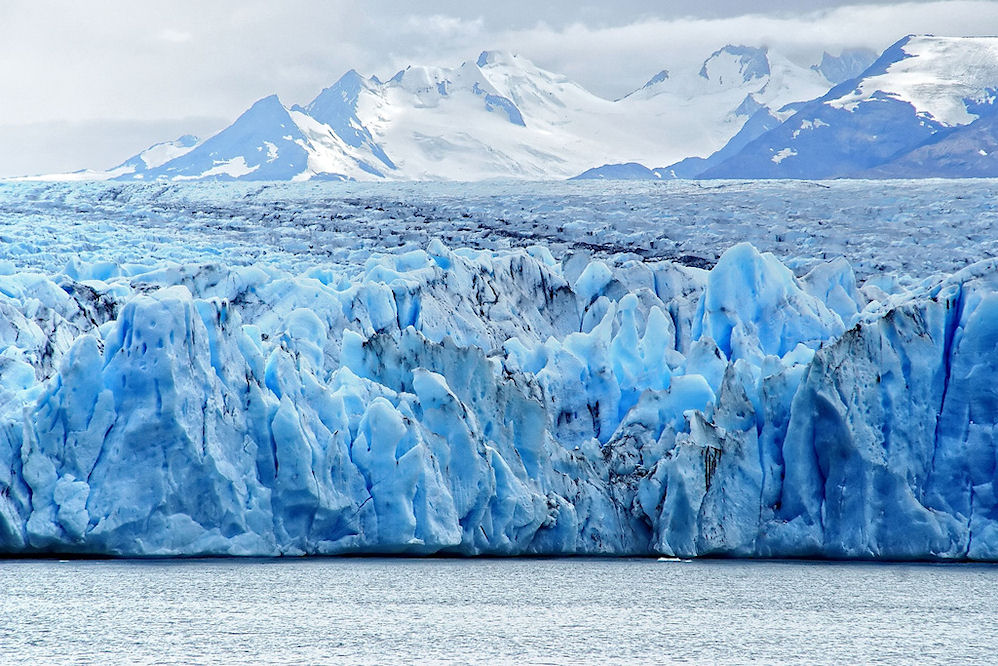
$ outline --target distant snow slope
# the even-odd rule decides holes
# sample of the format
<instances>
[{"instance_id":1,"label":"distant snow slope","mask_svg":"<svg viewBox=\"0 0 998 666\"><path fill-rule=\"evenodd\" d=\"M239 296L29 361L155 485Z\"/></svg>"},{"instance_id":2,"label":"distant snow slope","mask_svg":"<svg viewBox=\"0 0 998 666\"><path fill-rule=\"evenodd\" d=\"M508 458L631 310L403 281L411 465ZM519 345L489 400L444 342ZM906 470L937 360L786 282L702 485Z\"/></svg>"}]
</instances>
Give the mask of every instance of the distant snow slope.
<instances>
[{"instance_id":1,"label":"distant snow slope","mask_svg":"<svg viewBox=\"0 0 998 666\"><path fill-rule=\"evenodd\" d=\"M855 110L859 105L883 96L910 103L919 115L925 115L946 126L965 125L975 119L974 107L993 104L998 90L998 38L954 38L927 36L908 36L889 49L878 65L865 72L852 90L825 101L829 107Z\"/></svg>"},{"instance_id":2,"label":"distant snow slope","mask_svg":"<svg viewBox=\"0 0 998 666\"><path fill-rule=\"evenodd\" d=\"M275 96L262 100L227 129L183 157L143 174L143 178L210 177L261 180L300 180L316 176L358 179L478 180L492 178L557 178L573 175L597 155L655 154L663 148L650 142L625 121L625 112L613 103L592 94L563 77L540 69L525 59L507 53L486 52L456 68L409 67L384 82L351 71L305 106L284 107Z\"/></svg>"},{"instance_id":3,"label":"distant snow slope","mask_svg":"<svg viewBox=\"0 0 998 666\"><path fill-rule=\"evenodd\" d=\"M673 147L676 159L638 160L646 164L658 165L671 164L679 159L692 156L706 157L724 146L742 127L748 118L762 110L775 117L783 106L792 102L812 99L825 93L833 83L820 72L808 67L795 64L778 53L759 48L728 45L712 54L698 71L670 72L668 76L654 78L644 87L620 100L637 118L651 117L645 131Z\"/></svg>"},{"instance_id":4,"label":"distant snow slope","mask_svg":"<svg viewBox=\"0 0 998 666\"><path fill-rule=\"evenodd\" d=\"M979 162L979 168L964 168L968 162L975 162L974 154L985 149L986 137L980 147L966 141L941 143L948 132L995 113L998 94L998 38L953 38L926 36L909 36L895 44L858 78L836 87L818 100L802 106L790 118L753 141L725 161L701 173L704 178L822 178L854 175L861 173L907 176L998 175L988 162ZM934 142L937 146L906 159L903 155ZM876 168L897 161L899 166Z\"/></svg>"},{"instance_id":5,"label":"distant snow slope","mask_svg":"<svg viewBox=\"0 0 998 666\"><path fill-rule=\"evenodd\" d=\"M274 96L263 98L220 133L197 145L189 139L157 145L105 173L79 173L76 179L177 180L200 178L223 180L386 179L403 180L561 179L603 163L671 164L688 156L708 157L747 126L753 138L776 118L786 103L819 97L861 56L849 51L836 58L827 55L820 65L795 64L779 54L759 48L729 45L716 51L697 69L659 73L640 89L615 102L598 97L563 76L539 68L523 57L491 50L454 68L409 66L386 81L349 71L305 106L286 107Z\"/></svg>"},{"instance_id":6,"label":"distant snow slope","mask_svg":"<svg viewBox=\"0 0 998 666\"><path fill-rule=\"evenodd\" d=\"M766 48L730 44L714 52L698 68L661 70L639 89L614 102L593 94L571 81L512 54L490 50L454 68L410 66L385 81L350 71L304 106L285 106L275 95L261 99L224 130L200 144L191 138L153 147L107 172L88 171L44 177L53 180L121 179L126 180L461 180L596 178L781 178L998 176L988 146L992 136L987 119L998 107L998 38L908 36L875 59L870 51L847 49L834 56L826 52L818 64L801 64ZM946 139L955 129L968 126L980 119L974 130Z\"/></svg>"},{"instance_id":7,"label":"distant snow slope","mask_svg":"<svg viewBox=\"0 0 998 666\"><path fill-rule=\"evenodd\" d=\"M868 49L858 48L860 49L844 49L837 57L827 52L823 53L822 60L818 64L811 66L814 70L820 72L826 79L835 84L841 83L854 78L858 76L877 59L878 53Z\"/></svg>"},{"instance_id":8,"label":"distant snow slope","mask_svg":"<svg viewBox=\"0 0 998 666\"><path fill-rule=\"evenodd\" d=\"M694 177L734 155L750 142L775 127L792 114L800 103L823 95L833 85L862 71L876 59L876 53L859 49L843 51L838 57L824 52L822 62L809 68L800 66L777 53L763 49L729 45L712 54L697 72L672 73L664 71L655 76L642 88L621 100L637 111L646 106L652 109L653 124L648 131L659 135L681 149L682 160L671 162L646 162L642 164L663 165L642 173L620 169L621 165L609 164L579 175L583 178L619 178L625 174L633 178L641 176L650 179Z\"/></svg>"},{"instance_id":9,"label":"distant snow slope","mask_svg":"<svg viewBox=\"0 0 998 666\"><path fill-rule=\"evenodd\" d=\"M190 152L200 143L200 139L192 135L184 135L173 141L157 143L108 171L109 175L116 176L122 176L131 174L140 179L145 172L159 167Z\"/></svg>"}]
</instances>

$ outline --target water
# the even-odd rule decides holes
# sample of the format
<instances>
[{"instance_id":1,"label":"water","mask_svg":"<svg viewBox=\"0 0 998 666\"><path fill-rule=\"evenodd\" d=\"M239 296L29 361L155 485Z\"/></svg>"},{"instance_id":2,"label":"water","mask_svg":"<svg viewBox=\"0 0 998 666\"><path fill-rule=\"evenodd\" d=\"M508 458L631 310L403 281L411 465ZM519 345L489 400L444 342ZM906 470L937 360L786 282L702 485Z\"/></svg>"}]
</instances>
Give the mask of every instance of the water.
<instances>
[{"instance_id":1,"label":"water","mask_svg":"<svg viewBox=\"0 0 998 666\"><path fill-rule=\"evenodd\" d=\"M993 662L998 644L998 567L962 565L904 565L632 560L452 560L314 559L259 561L0 561L0 663L285 663L506 662L557 663L712 662L760 663Z\"/></svg>"}]
</instances>

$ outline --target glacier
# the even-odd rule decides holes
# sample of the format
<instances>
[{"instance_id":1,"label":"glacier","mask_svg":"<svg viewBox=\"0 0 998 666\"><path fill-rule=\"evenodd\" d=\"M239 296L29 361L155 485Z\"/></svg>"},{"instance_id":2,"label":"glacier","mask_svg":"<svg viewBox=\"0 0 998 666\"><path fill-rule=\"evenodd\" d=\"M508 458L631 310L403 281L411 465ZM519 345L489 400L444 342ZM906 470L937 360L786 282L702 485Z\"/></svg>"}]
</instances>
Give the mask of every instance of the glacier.
<instances>
[{"instance_id":1,"label":"glacier","mask_svg":"<svg viewBox=\"0 0 998 666\"><path fill-rule=\"evenodd\" d=\"M843 257L792 270L781 256L733 241L707 269L638 254L555 256L548 246L470 248L430 240L415 248L373 248L355 255L349 268L314 255L311 264L261 259L238 264L197 253L172 260L79 257L57 269L5 260L0 269L0 551L10 554L69 553L127 556L274 555L377 553L480 555L630 555L998 560L995 429L998 413L998 259L900 281L859 275ZM93 189L16 189L25 207L41 193L82 210ZM59 213L39 234L74 225ZM104 188L122 200L150 191ZM243 192L232 189L233 211Z\"/></svg>"}]
</instances>

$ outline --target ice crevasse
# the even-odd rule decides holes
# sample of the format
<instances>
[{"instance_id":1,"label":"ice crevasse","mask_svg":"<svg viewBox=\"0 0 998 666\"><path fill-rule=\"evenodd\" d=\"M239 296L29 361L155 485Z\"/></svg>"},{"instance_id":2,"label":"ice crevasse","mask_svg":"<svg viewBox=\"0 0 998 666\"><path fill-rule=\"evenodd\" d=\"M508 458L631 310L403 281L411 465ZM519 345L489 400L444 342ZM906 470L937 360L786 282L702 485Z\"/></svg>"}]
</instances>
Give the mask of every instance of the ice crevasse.
<instances>
[{"instance_id":1,"label":"ice crevasse","mask_svg":"<svg viewBox=\"0 0 998 666\"><path fill-rule=\"evenodd\" d=\"M353 553L550 554L643 554L784 557L998 559L995 428L998 421L998 266L993 260L889 294L872 286L859 287L846 261L824 263L799 279L773 256L742 243L729 249L710 272L667 262L555 260L544 248L497 252L448 249L436 241L424 251L371 256L359 271L317 267L297 276L270 266L71 264L59 275L7 270L0 283L0 552L135 555L288 555Z\"/></svg>"}]
</instances>

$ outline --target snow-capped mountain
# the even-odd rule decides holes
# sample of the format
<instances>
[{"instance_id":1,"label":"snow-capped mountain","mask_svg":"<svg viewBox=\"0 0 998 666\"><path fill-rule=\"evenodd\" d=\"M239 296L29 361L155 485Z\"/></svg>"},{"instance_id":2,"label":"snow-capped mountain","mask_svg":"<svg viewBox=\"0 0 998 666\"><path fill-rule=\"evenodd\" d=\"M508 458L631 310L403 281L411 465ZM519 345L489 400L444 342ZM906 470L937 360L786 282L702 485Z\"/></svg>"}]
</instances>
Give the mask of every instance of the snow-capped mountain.
<instances>
[{"instance_id":1,"label":"snow-capped mountain","mask_svg":"<svg viewBox=\"0 0 998 666\"><path fill-rule=\"evenodd\" d=\"M456 68L408 67L386 81L351 71L305 106L286 107L274 96L259 101L228 128L184 156L143 174L141 178L221 178L299 180L315 177L468 180L509 177L546 178L570 176L592 163L593 156L626 157L634 151L645 160L668 152L667 147L649 142L625 120L626 110L559 75L538 68L525 59L506 53L486 52Z\"/></svg>"},{"instance_id":2,"label":"snow-capped mountain","mask_svg":"<svg viewBox=\"0 0 998 666\"><path fill-rule=\"evenodd\" d=\"M706 157L724 146L744 125L748 119L760 110L766 110L768 115L776 115L782 107L791 102L812 99L825 93L833 83L816 70L794 63L777 53L760 48L729 45L713 53L697 71L661 73L640 89L620 101L634 116L646 119L648 132L675 148L674 159L653 164L669 164L685 157L696 156Z\"/></svg>"},{"instance_id":3,"label":"snow-capped mountain","mask_svg":"<svg viewBox=\"0 0 998 666\"><path fill-rule=\"evenodd\" d=\"M690 155L707 156L723 146L750 122L751 139L778 121L765 121L762 130L758 118L775 118L787 102L816 97L833 85L822 68L796 64L766 49L729 45L713 53L698 70L659 73L640 89L616 101L604 99L560 75L539 68L523 57L491 50L454 68L408 67L385 81L350 71L306 105L286 107L275 95L260 100L221 133L169 160L151 164L146 151L107 174L122 179L180 179L303 180L312 178L361 179L477 180L495 178L565 178L603 162L672 163Z\"/></svg>"},{"instance_id":4,"label":"snow-capped mountain","mask_svg":"<svg viewBox=\"0 0 998 666\"><path fill-rule=\"evenodd\" d=\"M991 153L984 145L946 139L955 129L967 126L996 112L998 93L998 38L952 38L928 36L907 36L885 51L880 58L857 78L841 84L822 97L799 108L790 118L740 149L737 154L699 175L708 178L821 178L868 174L882 166L881 174L962 175L996 175L994 170L951 171L951 166ZM993 140L993 133L982 125L977 128ZM895 162L901 165L894 169L885 166ZM922 148L933 143L935 148Z\"/></svg>"},{"instance_id":5,"label":"snow-capped mountain","mask_svg":"<svg viewBox=\"0 0 998 666\"><path fill-rule=\"evenodd\" d=\"M200 143L200 138L189 134L180 137L176 140L157 143L108 171L115 176L119 176L143 174L148 171L159 167L188 153Z\"/></svg>"},{"instance_id":6,"label":"snow-capped mountain","mask_svg":"<svg viewBox=\"0 0 998 666\"><path fill-rule=\"evenodd\" d=\"M273 94L258 101L231 125L184 155L136 176L140 178L168 178L180 180L199 178L213 178L234 179L247 177L264 180L290 180L307 170L310 153L307 136L289 112Z\"/></svg>"},{"instance_id":7,"label":"snow-capped mountain","mask_svg":"<svg viewBox=\"0 0 998 666\"><path fill-rule=\"evenodd\" d=\"M824 54L818 64L799 63L766 48L730 44L714 52L697 68L660 70L642 87L614 102L596 95L570 80L507 52L487 51L455 68L410 66L385 81L350 71L304 106L285 106L275 95L261 99L224 130L200 144L193 136L155 146L104 173L82 172L73 178L290 180L331 179L451 180L597 178L810 178L905 175L996 175L990 157L994 125L982 122L972 130L955 132L992 113L998 93L998 38L950 38L909 35L873 61L873 52L857 49Z\"/></svg>"},{"instance_id":8,"label":"snow-capped mountain","mask_svg":"<svg viewBox=\"0 0 998 666\"><path fill-rule=\"evenodd\" d=\"M819 64L812 65L812 69L822 74L826 79L835 84L842 83L858 76L878 58L878 53L869 49L860 48L856 49L845 49L837 57L825 51Z\"/></svg>"},{"instance_id":9,"label":"snow-capped mountain","mask_svg":"<svg viewBox=\"0 0 998 666\"><path fill-rule=\"evenodd\" d=\"M680 149L682 160L651 163L670 165L649 170L654 178L692 177L733 155L750 142L779 124L794 112L797 103L820 96L848 75L857 73L874 61L877 55L864 49L846 50L836 57L824 52L821 63L805 67L767 49L729 45L713 53L698 71L674 75L667 71L660 72L642 88L624 98L622 102L631 104L638 116L650 110L655 130ZM580 174L581 178L616 178L623 172L619 165L611 164ZM631 177L638 177L638 172L630 170Z\"/></svg>"}]
</instances>

